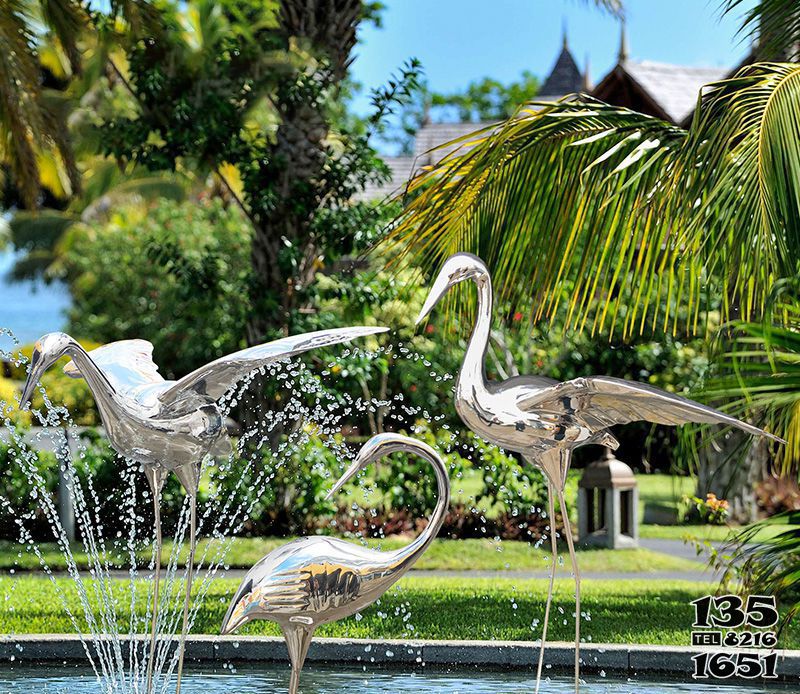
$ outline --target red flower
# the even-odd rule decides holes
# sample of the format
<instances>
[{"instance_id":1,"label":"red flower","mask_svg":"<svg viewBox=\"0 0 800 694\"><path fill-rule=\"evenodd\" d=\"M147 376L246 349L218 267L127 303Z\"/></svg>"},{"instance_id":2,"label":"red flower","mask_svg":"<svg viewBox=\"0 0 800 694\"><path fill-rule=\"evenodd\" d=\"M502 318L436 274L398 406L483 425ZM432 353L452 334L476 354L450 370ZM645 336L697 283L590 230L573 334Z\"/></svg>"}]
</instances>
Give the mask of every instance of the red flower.
<instances>
[{"instance_id":1,"label":"red flower","mask_svg":"<svg viewBox=\"0 0 800 694\"><path fill-rule=\"evenodd\" d=\"M513 321L519 322L518 321L522 320L523 316L523 314L519 311L514 313L513 317Z\"/></svg>"},{"instance_id":2,"label":"red flower","mask_svg":"<svg viewBox=\"0 0 800 694\"><path fill-rule=\"evenodd\" d=\"M412 392L416 392L417 388L418 387L414 384L413 383L410 387L410 391Z\"/></svg>"},{"instance_id":3,"label":"red flower","mask_svg":"<svg viewBox=\"0 0 800 694\"><path fill-rule=\"evenodd\" d=\"M434 326L430 324L428 324L425 329L425 332L428 334L432 334L434 331Z\"/></svg>"}]
</instances>

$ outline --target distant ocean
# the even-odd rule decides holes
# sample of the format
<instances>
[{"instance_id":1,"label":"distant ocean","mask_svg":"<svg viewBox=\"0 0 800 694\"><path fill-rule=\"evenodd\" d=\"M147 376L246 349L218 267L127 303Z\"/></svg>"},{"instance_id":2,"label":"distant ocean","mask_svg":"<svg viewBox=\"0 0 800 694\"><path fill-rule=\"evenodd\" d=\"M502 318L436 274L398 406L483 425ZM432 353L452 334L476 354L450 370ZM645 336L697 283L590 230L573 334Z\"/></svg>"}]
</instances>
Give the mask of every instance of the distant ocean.
<instances>
[{"instance_id":1,"label":"distant ocean","mask_svg":"<svg viewBox=\"0 0 800 694\"><path fill-rule=\"evenodd\" d=\"M10 329L22 344L30 343L45 333L64 328L66 323L66 312L69 307L70 299L67 289L61 284L47 284L39 282L10 283L7 278L8 272L14 262L14 254L3 250L0 254L0 328ZM8 346L3 339L3 345Z\"/></svg>"}]
</instances>

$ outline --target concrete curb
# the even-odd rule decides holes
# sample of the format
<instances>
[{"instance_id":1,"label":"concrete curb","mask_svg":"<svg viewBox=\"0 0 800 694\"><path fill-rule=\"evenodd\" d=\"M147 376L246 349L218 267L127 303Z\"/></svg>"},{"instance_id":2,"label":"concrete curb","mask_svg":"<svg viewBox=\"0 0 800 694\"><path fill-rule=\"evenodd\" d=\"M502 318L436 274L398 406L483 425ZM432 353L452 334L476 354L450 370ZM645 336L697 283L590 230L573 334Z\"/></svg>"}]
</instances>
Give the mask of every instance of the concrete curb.
<instances>
[{"instance_id":1,"label":"concrete curb","mask_svg":"<svg viewBox=\"0 0 800 694\"><path fill-rule=\"evenodd\" d=\"M316 638L308 653L308 661L355 664L451 666L511 669L532 669L538 657L537 642L385 640ZM582 644L583 671L588 673L604 671L634 676L649 673L668 674L681 679L689 679L692 671L691 656L704 652L720 652L716 648L605 644ZM283 639L278 637L199 636L191 636L187 642L187 657L192 661L209 663L244 662L286 662L288 656ZM79 637L74 635L20 635L0 637L0 663L12 661L18 664L75 661L86 660L86 653ZM547 645L545 660L551 671L569 671L574 661L574 649L572 643L554 642ZM800 650L778 650L778 673L781 678L800 682ZM144 640L144 635L135 639Z\"/></svg>"}]
</instances>

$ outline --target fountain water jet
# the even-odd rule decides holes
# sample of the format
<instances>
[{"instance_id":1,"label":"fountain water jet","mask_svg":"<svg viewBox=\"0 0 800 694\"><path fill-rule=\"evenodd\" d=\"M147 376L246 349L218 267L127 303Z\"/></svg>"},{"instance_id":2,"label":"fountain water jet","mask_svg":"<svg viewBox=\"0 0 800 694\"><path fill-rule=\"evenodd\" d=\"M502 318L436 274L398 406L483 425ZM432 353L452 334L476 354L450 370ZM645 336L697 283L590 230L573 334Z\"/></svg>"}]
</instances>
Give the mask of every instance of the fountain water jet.
<instances>
[{"instance_id":1,"label":"fountain water jet","mask_svg":"<svg viewBox=\"0 0 800 694\"><path fill-rule=\"evenodd\" d=\"M180 645L176 694L180 693L185 639L188 632L195 543L196 500L201 463L207 455L229 455L231 448L217 403L240 379L270 363L314 349L385 331L385 328L356 327L323 331L285 338L237 352L203 366L178 381L165 381L152 360L152 344L142 340L128 340L109 344L88 353L72 338L64 333L49 333L35 343L28 377L20 401L23 406L28 404L43 373L66 354L73 360L64 369L68 375L84 378L92 391L109 440L117 452L143 465L154 496L155 518L155 580L150 655L147 673L146 693L151 694L161 570L161 540L159 496L169 470L177 475L190 499L190 544Z\"/></svg>"}]
</instances>

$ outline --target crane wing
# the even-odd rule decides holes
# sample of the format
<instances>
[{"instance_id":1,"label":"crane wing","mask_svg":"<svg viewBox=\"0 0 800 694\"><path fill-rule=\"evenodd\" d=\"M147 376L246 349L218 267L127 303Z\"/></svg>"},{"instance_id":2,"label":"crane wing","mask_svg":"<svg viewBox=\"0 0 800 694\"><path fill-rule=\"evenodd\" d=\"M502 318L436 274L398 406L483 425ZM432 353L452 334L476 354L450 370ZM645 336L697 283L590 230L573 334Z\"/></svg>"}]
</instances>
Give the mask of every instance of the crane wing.
<instances>
[{"instance_id":1,"label":"crane wing","mask_svg":"<svg viewBox=\"0 0 800 694\"><path fill-rule=\"evenodd\" d=\"M116 391L122 394L130 394L133 390L142 386L163 383L164 379L158 371L158 367L152 360L153 344L140 338L109 343L87 353L90 358L103 373ZM70 360L63 369L64 373L73 378L81 378L83 375L74 361Z\"/></svg>"},{"instance_id":2,"label":"crane wing","mask_svg":"<svg viewBox=\"0 0 800 694\"><path fill-rule=\"evenodd\" d=\"M692 423L721 424L738 428L750 434L764 436L782 442L783 440L761 429L707 406L644 384L608 377L579 378L561 383L532 394L518 403L521 408L530 411L540 410L559 413L589 422L592 429L639 421L648 421L661 424L676 425Z\"/></svg>"},{"instance_id":3,"label":"crane wing","mask_svg":"<svg viewBox=\"0 0 800 694\"><path fill-rule=\"evenodd\" d=\"M355 326L307 333L283 338L228 355L203 366L177 381L158 396L163 405L171 402L183 393L192 392L217 400L238 381L257 369L269 363L290 357L314 349L349 341L356 338L387 331L387 328L377 327Z\"/></svg>"}]
</instances>

